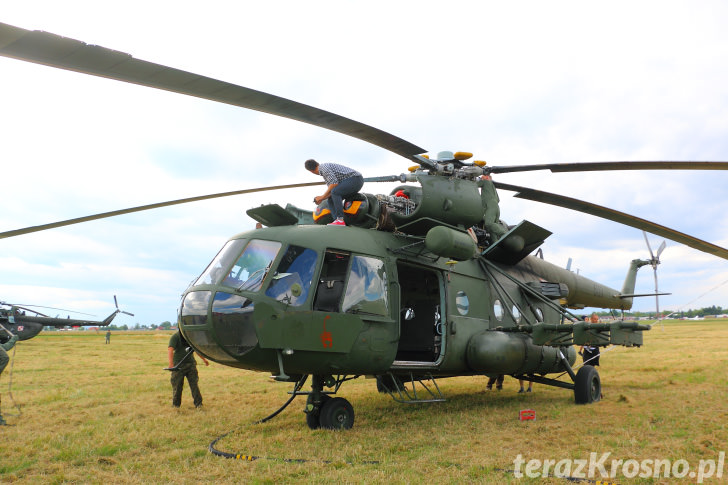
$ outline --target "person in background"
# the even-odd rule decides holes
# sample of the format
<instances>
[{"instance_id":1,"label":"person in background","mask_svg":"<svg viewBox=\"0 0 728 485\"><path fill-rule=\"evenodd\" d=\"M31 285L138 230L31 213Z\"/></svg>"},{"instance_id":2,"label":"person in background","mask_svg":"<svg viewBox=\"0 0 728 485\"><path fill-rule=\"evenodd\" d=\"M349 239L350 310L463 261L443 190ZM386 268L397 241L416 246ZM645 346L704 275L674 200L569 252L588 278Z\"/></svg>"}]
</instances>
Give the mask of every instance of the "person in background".
<instances>
[{"instance_id":1,"label":"person in background","mask_svg":"<svg viewBox=\"0 0 728 485\"><path fill-rule=\"evenodd\" d=\"M519 384L520 388L518 392L519 393L530 392L528 393L532 392L532 382L530 381L528 381L528 386L527 390L524 391L524 381L520 379L519 380Z\"/></svg>"},{"instance_id":2,"label":"person in background","mask_svg":"<svg viewBox=\"0 0 728 485\"><path fill-rule=\"evenodd\" d=\"M596 346L585 345L580 347L579 353L582 357L585 365L599 366L600 352L600 348ZM592 313L591 317L588 320L591 323L599 323L599 318L596 313ZM587 319L585 316L585 321Z\"/></svg>"},{"instance_id":3,"label":"person in background","mask_svg":"<svg viewBox=\"0 0 728 485\"><path fill-rule=\"evenodd\" d=\"M504 378L504 375L498 375L494 377L490 377L486 386L487 391L488 390L492 390L493 383L494 385L495 383L497 391L498 390L502 390Z\"/></svg>"}]
</instances>

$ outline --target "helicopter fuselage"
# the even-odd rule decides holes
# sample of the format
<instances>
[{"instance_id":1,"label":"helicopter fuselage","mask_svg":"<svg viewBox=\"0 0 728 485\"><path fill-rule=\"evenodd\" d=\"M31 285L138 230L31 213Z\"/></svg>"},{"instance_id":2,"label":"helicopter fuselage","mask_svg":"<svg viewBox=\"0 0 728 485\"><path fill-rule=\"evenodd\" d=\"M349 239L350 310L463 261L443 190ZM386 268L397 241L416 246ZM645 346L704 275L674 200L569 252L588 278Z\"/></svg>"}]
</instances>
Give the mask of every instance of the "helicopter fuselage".
<instances>
[{"instance_id":1,"label":"helicopter fuselage","mask_svg":"<svg viewBox=\"0 0 728 485\"><path fill-rule=\"evenodd\" d=\"M423 251L421 240L393 233L353 227L344 228L308 225L295 225L259 229L235 235L225 246L197 281L184 292L179 317L180 328L193 347L211 360L230 366L269 372L279 377L315 374L378 375L391 372L416 370L439 376L473 374L562 372L557 346L534 345L528 335L507 331L525 323L560 323L561 313L542 301L528 297L510 277L539 286L544 280L566 284L577 291L557 296L575 306L594 305L618 308L625 303L614 297L618 292L530 255L514 266L499 265L501 271L486 272L478 259L457 262ZM575 361L573 346L561 347L570 363ZM497 344L487 345L491 338L499 339Z\"/></svg>"}]
</instances>

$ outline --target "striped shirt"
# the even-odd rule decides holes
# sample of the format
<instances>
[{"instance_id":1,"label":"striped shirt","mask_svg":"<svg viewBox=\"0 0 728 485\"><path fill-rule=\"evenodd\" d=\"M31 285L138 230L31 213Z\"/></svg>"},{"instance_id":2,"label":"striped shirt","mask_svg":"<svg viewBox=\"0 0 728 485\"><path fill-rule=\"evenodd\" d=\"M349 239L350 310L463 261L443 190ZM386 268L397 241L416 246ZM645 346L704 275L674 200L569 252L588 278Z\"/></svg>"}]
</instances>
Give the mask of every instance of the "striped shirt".
<instances>
[{"instance_id":1,"label":"striped shirt","mask_svg":"<svg viewBox=\"0 0 728 485\"><path fill-rule=\"evenodd\" d=\"M320 163L318 167L319 169L319 173L324 179L327 185L338 184L344 180L356 176L362 176L359 172L344 166L333 163Z\"/></svg>"}]
</instances>

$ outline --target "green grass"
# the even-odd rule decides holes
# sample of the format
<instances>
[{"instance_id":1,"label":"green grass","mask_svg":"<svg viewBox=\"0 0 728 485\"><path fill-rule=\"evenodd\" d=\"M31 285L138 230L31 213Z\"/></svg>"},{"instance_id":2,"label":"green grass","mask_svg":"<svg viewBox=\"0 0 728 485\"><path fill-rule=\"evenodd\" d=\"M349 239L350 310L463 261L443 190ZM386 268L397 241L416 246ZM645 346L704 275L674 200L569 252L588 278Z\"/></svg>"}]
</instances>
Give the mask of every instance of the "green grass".
<instances>
[{"instance_id":1,"label":"green grass","mask_svg":"<svg viewBox=\"0 0 728 485\"><path fill-rule=\"evenodd\" d=\"M461 377L438 381L449 401L430 405L402 405L376 392L374 380L363 378L344 384L339 394L351 401L357 414L354 429L344 432L307 429L302 411L305 399L299 398L280 415L265 424L252 424L277 409L288 397L289 385L271 382L266 375L216 365L198 366L205 406L195 411L186 388L181 409L171 408L171 388L165 367L168 332L113 333L111 345L104 345L104 333L45 333L16 347L12 392L23 413L16 418L7 391L9 367L0 381L3 411L12 426L0 428L0 482L20 483L244 483L317 482L330 483L413 483L418 482L521 483L566 483L557 478L516 480L510 470L518 453L526 459L588 459L590 452L609 453L616 459L685 459L695 467L701 459L713 459L728 448L728 408L725 404L728 321L698 322L669 322L645 334L645 347L638 349L616 348L603 353L600 370L605 398L595 405L576 406L571 391L536 385L532 394L517 394L518 382L507 377L503 391L485 391L485 377ZM216 446L220 450L259 457L256 461L226 460L207 452L211 440L229 432ZM617 479L619 483L668 483L670 479ZM520 409L535 409L536 421L518 421Z\"/></svg>"}]
</instances>

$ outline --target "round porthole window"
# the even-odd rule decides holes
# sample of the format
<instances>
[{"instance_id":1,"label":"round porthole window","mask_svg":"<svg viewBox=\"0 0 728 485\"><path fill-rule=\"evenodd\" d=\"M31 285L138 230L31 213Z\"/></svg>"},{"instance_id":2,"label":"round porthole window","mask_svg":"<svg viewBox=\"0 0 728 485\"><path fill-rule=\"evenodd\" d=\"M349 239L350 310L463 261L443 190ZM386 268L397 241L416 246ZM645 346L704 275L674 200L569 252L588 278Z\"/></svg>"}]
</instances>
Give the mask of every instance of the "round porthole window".
<instances>
[{"instance_id":1,"label":"round porthole window","mask_svg":"<svg viewBox=\"0 0 728 485\"><path fill-rule=\"evenodd\" d=\"M542 312L541 308L535 308L535 311L534 311L537 321L542 322L544 321L543 310Z\"/></svg>"},{"instance_id":2,"label":"round porthole window","mask_svg":"<svg viewBox=\"0 0 728 485\"><path fill-rule=\"evenodd\" d=\"M516 323L520 323L521 317L521 315L519 309L515 306L513 306L512 309L512 315Z\"/></svg>"},{"instance_id":3,"label":"round porthole window","mask_svg":"<svg viewBox=\"0 0 728 485\"><path fill-rule=\"evenodd\" d=\"M493 309L494 315L498 321L501 321L503 317L504 312L504 308L499 300L495 300L493 304Z\"/></svg>"},{"instance_id":4,"label":"round porthole window","mask_svg":"<svg viewBox=\"0 0 728 485\"><path fill-rule=\"evenodd\" d=\"M458 311L461 315L466 315L469 310L469 300L465 292L461 290L457 292L456 297L456 307Z\"/></svg>"}]
</instances>

